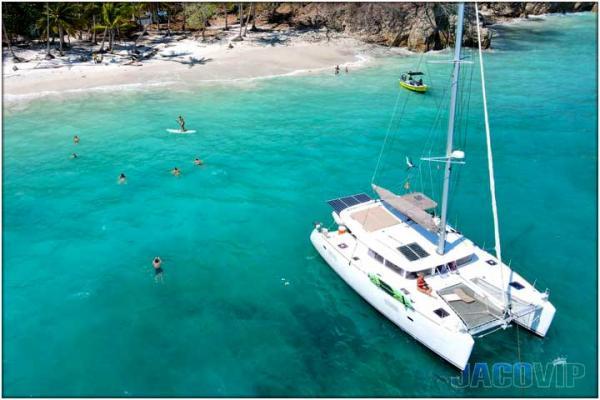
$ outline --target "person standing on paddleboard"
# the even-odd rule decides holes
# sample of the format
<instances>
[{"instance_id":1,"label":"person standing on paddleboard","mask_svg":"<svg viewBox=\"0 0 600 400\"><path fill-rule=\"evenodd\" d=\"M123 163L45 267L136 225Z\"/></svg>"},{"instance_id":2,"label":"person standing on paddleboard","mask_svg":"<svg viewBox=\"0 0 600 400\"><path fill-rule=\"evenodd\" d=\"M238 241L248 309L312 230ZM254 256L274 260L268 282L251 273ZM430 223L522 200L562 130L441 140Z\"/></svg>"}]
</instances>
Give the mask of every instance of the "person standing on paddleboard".
<instances>
[{"instance_id":1,"label":"person standing on paddleboard","mask_svg":"<svg viewBox=\"0 0 600 400\"><path fill-rule=\"evenodd\" d=\"M184 132L186 131L185 126L185 121L181 115L180 114L177 120L177 121L180 126L181 131Z\"/></svg>"}]
</instances>

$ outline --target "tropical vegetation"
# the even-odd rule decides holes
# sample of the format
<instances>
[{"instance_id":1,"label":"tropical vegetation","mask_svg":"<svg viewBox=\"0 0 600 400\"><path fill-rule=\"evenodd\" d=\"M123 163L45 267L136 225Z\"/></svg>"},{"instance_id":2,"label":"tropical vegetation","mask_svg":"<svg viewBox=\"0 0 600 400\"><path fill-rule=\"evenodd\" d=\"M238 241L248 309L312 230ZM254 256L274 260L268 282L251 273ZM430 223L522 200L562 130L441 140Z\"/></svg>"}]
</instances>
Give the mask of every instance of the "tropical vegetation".
<instances>
[{"instance_id":1,"label":"tropical vegetation","mask_svg":"<svg viewBox=\"0 0 600 400\"><path fill-rule=\"evenodd\" d=\"M232 24L240 24L239 41L247 34L249 24L252 32L256 30L257 13L272 10L283 3L229 3L137 2L3 2L2 7L3 43L16 61L21 61L13 52L14 45L45 45L47 58L64 55L65 50L71 49L71 40L87 41L93 53L113 52L117 44L120 49L126 48L136 55L138 41L151 30L169 37L174 30L185 34L197 32L198 39L206 40L207 27L219 20L217 30L224 31L228 30Z\"/></svg>"}]
</instances>

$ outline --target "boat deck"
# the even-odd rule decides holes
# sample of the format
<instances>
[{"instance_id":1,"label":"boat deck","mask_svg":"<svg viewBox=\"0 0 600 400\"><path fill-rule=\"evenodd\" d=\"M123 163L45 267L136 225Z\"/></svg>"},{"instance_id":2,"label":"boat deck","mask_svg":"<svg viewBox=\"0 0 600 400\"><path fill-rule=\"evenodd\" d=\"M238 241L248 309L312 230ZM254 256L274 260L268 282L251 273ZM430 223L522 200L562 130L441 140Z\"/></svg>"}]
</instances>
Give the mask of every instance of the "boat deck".
<instances>
[{"instance_id":1,"label":"boat deck","mask_svg":"<svg viewBox=\"0 0 600 400\"><path fill-rule=\"evenodd\" d=\"M437 292L446 300L449 305L463 321L468 329L476 331L484 330L489 326L496 326L498 321L502 321L502 311L487 302L466 285L460 283L443 289Z\"/></svg>"}]
</instances>

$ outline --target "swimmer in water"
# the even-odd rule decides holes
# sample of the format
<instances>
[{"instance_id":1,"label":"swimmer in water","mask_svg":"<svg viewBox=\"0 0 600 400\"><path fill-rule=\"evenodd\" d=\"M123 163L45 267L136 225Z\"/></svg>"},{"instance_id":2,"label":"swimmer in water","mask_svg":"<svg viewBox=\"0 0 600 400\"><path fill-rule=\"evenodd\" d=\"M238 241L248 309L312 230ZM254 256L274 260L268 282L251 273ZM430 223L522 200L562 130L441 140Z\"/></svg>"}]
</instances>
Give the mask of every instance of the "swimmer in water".
<instances>
[{"instance_id":1,"label":"swimmer in water","mask_svg":"<svg viewBox=\"0 0 600 400\"><path fill-rule=\"evenodd\" d=\"M200 158L196 157L194 161L194 164L198 166L199 166L203 165L203 161Z\"/></svg>"},{"instance_id":2,"label":"swimmer in water","mask_svg":"<svg viewBox=\"0 0 600 400\"><path fill-rule=\"evenodd\" d=\"M162 272L163 272L161 267L162 261L159 256L158 258L158 256L154 258L152 263L155 270L155 273L158 274Z\"/></svg>"},{"instance_id":3,"label":"swimmer in water","mask_svg":"<svg viewBox=\"0 0 600 400\"><path fill-rule=\"evenodd\" d=\"M177 167L173 167L175 168L170 172L175 176L180 176L181 172Z\"/></svg>"},{"instance_id":4,"label":"swimmer in water","mask_svg":"<svg viewBox=\"0 0 600 400\"><path fill-rule=\"evenodd\" d=\"M80 141L80 137L79 139L78 135L75 135L73 139L74 144L78 144Z\"/></svg>"},{"instance_id":5,"label":"swimmer in water","mask_svg":"<svg viewBox=\"0 0 600 400\"><path fill-rule=\"evenodd\" d=\"M78 158L78 155L76 153L72 153L71 158L74 159Z\"/></svg>"},{"instance_id":6,"label":"swimmer in water","mask_svg":"<svg viewBox=\"0 0 600 400\"><path fill-rule=\"evenodd\" d=\"M185 132L186 131L185 126L185 121L181 115L179 115L177 119L177 121L180 126L180 130L183 132Z\"/></svg>"},{"instance_id":7,"label":"swimmer in water","mask_svg":"<svg viewBox=\"0 0 600 400\"><path fill-rule=\"evenodd\" d=\"M162 261L158 256L154 258L152 263L155 273L155 279L157 280L162 279L162 276L163 270L161 267Z\"/></svg>"},{"instance_id":8,"label":"swimmer in water","mask_svg":"<svg viewBox=\"0 0 600 400\"><path fill-rule=\"evenodd\" d=\"M118 179L118 184L125 184L127 183L127 179L124 173L121 173Z\"/></svg>"}]
</instances>

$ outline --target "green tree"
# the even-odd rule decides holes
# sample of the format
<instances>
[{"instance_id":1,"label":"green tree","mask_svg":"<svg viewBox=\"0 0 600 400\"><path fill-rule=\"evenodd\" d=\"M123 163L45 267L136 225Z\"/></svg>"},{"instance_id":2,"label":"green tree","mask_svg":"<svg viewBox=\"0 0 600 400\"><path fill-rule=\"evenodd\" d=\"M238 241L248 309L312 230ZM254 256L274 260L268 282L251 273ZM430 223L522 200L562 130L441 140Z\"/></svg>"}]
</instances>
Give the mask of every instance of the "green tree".
<instances>
[{"instance_id":1,"label":"green tree","mask_svg":"<svg viewBox=\"0 0 600 400\"><path fill-rule=\"evenodd\" d=\"M45 13L45 3L21 2L4 2L2 5L2 23L6 30L6 34L11 38L18 37L31 38L39 35L39 31L37 27L37 22Z\"/></svg>"},{"instance_id":2,"label":"green tree","mask_svg":"<svg viewBox=\"0 0 600 400\"><path fill-rule=\"evenodd\" d=\"M38 21L38 27L42 30L46 30L46 36L49 36L49 32L52 28L53 32L58 33L59 41L59 52L61 56L63 55L64 41L64 36L65 34L69 35L73 33L78 22L78 15L75 3L52 3L46 5L47 9L47 14L40 17Z\"/></svg>"},{"instance_id":3,"label":"green tree","mask_svg":"<svg viewBox=\"0 0 600 400\"><path fill-rule=\"evenodd\" d=\"M102 21L104 26L104 30L103 39L100 51L104 51L104 45L107 32L109 36L109 44L108 51L112 52L113 50L115 35L118 28L123 25L123 14L122 14L125 9L120 6L116 3L103 3L102 8Z\"/></svg>"},{"instance_id":4,"label":"green tree","mask_svg":"<svg viewBox=\"0 0 600 400\"><path fill-rule=\"evenodd\" d=\"M36 21L41 17L43 3L4 3L2 6L2 32L3 36L6 41L8 49L12 56L15 62L20 62L24 60L15 55L12 45L13 39L21 37L30 37L36 32Z\"/></svg>"},{"instance_id":5,"label":"green tree","mask_svg":"<svg viewBox=\"0 0 600 400\"><path fill-rule=\"evenodd\" d=\"M91 2L82 4L82 22L87 25L91 34L89 38L94 46L97 42L96 38L99 19L100 14L101 16L102 7L101 3Z\"/></svg>"},{"instance_id":6,"label":"green tree","mask_svg":"<svg viewBox=\"0 0 600 400\"><path fill-rule=\"evenodd\" d=\"M184 6L184 13L186 17L187 24L194 29L200 29L202 34L202 40L205 41L205 32L207 24L208 19L212 17L215 13L217 8L215 4L209 3L186 3Z\"/></svg>"},{"instance_id":7,"label":"green tree","mask_svg":"<svg viewBox=\"0 0 600 400\"><path fill-rule=\"evenodd\" d=\"M227 31L229 30L228 21L228 12L231 11L232 7L232 3L224 2L220 4L222 4L222 8L223 10L225 23L224 26L224 30Z\"/></svg>"}]
</instances>

